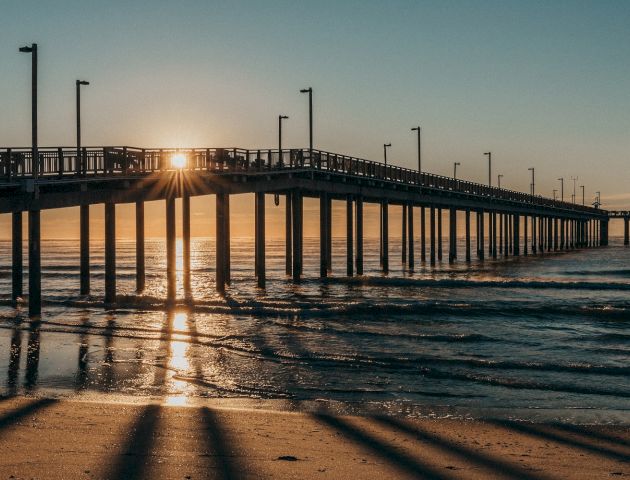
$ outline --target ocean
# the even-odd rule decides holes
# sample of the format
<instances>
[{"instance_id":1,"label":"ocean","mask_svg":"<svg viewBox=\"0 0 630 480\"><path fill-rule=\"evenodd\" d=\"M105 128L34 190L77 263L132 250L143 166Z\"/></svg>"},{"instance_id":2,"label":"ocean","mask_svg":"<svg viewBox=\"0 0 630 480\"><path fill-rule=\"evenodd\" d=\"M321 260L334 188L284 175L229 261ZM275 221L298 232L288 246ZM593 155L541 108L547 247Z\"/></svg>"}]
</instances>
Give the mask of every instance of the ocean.
<instances>
[{"instance_id":1,"label":"ocean","mask_svg":"<svg viewBox=\"0 0 630 480\"><path fill-rule=\"evenodd\" d=\"M419 241L414 274L403 270L399 239L390 239L390 273L380 273L377 241L365 239L365 276L345 278L345 238L333 238L333 271L329 280L319 280L319 239L305 238L303 282L294 285L284 274L284 240L270 240L267 244L267 289L255 288L253 238L234 238L231 252L232 281L225 299L216 294L214 283L214 239L192 239L192 299L182 290L181 245L178 241L178 302L166 306L165 241L151 238L146 244L147 288L143 295L135 295L135 243L118 241L117 252L119 302L115 312L103 309L103 244L92 242L92 296L79 297L79 241L43 241L43 314L40 322L29 322L26 303L14 308L10 304L11 242L0 242L0 393L131 401L185 405L208 401L261 408L332 411L360 415L373 412L412 416L554 420L577 423L630 423L630 251L616 238L605 248L466 263L461 259L451 266L446 259L433 269L419 262Z\"/></svg>"}]
</instances>

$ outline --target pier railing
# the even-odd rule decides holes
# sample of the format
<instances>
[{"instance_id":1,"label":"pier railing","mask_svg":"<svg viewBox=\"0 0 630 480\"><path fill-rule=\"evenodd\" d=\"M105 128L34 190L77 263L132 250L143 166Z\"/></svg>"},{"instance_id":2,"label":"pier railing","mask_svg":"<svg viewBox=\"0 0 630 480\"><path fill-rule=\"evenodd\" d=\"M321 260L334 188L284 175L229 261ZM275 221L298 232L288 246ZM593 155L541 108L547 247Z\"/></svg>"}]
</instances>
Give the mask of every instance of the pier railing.
<instances>
[{"instance_id":1,"label":"pier railing","mask_svg":"<svg viewBox=\"0 0 630 480\"><path fill-rule=\"evenodd\" d=\"M39 148L37 173L33 170L32 152L31 148L9 148L0 150L0 181L9 182L36 178L44 180L67 179L86 177L101 177L134 176L179 169L220 173L247 173L277 171L288 169L311 169L338 174L350 175L377 180L486 197L497 200L512 201L567 210L596 213L602 211L592 207L559 201L544 197L452 178L325 151L304 149L261 149L217 148L181 149L144 149L129 147L84 147L78 153L76 147ZM174 161L177 157L183 161L183 168L175 168Z\"/></svg>"}]
</instances>

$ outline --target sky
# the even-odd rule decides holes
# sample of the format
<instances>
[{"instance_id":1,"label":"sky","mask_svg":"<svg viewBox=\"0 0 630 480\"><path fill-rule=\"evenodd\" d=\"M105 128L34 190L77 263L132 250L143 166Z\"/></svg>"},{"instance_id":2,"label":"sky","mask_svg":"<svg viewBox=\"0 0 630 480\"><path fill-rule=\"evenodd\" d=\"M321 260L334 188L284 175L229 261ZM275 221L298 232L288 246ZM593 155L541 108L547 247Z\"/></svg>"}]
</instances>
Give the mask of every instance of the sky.
<instances>
[{"instance_id":1,"label":"sky","mask_svg":"<svg viewBox=\"0 0 630 480\"><path fill-rule=\"evenodd\" d=\"M39 125L41 146L73 145L75 141L74 81L78 78L91 81L82 93L83 145L127 145L141 147L217 147L274 148L277 144L277 115L286 114L283 147L308 147L308 103L300 88L314 87L315 148L381 161L384 142L392 142L387 160L402 167L416 167L416 139L410 127L423 126L423 170L452 176L453 162L460 162L458 178L487 183L487 161L482 152L493 151L493 177L503 173L502 186L529 192L530 167L536 167L536 192L549 196L564 176L566 199L572 192L571 176L585 186L587 203L600 190L604 208L630 208L630 157L630 2L626 1L315 1L140 1L0 0L2 19L0 39L0 147L30 145L30 61L17 47L35 42L39 44ZM45 213L48 236L78 236L78 214L75 208ZM211 199L193 199L193 235L212 234ZM156 218L147 235L163 233L163 204L149 205ZM132 234L130 208L119 207L120 235ZM236 198L232 212L253 213L252 201ZM95 234L101 230L102 208L93 208ZM0 237L7 237L7 218L0 218Z\"/></svg>"}]
</instances>

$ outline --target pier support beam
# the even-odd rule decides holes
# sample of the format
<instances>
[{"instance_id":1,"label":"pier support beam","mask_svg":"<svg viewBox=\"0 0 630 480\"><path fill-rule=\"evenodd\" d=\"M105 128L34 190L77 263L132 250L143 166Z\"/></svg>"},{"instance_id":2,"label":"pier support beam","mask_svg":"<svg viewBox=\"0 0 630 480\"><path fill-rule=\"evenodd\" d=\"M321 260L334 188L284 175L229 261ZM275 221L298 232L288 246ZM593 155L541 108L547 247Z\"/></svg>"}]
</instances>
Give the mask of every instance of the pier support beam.
<instances>
[{"instance_id":1,"label":"pier support beam","mask_svg":"<svg viewBox=\"0 0 630 480\"><path fill-rule=\"evenodd\" d=\"M190 212L190 195L185 191L182 195L182 236L183 276L183 285L185 296L191 296L191 235Z\"/></svg>"},{"instance_id":2,"label":"pier support beam","mask_svg":"<svg viewBox=\"0 0 630 480\"><path fill-rule=\"evenodd\" d=\"M424 263L426 262L426 228L425 207L421 205L420 212L420 227L421 233L420 231L421 237L421 262Z\"/></svg>"},{"instance_id":3,"label":"pier support beam","mask_svg":"<svg viewBox=\"0 0 630 480\"><path fill-rule=\"evenodd\" d=\"M552 223L552 219L553 218L549 217L546 219L547 239L547 250L548 252L552 251L553 245L553 238Z\"/></svg>"},{"instance_id":4,"label":"pier support beam","mask_svg":"<svg viewBox=\"0 0 630 480\"><path fill-rule=\"evenodd\" d=\"M90 209L89 205L81 205L80 208L80 295L88 295L90 292L90 236L89 227Z\"/></svg>"},{"instance_id":5,"label":"pier support beam","mask_svg":"<svg viewBox=\"0 0 630 480\"><path fill-rule=\"evenodd\" d=\"M523 253L526 257L528 254L528 216L524 214L523 219Z\"/></svg>"},{"instance_id":6,"label":"pier support beam","mask_svg":"<svg viewBox=\"0 0 630 480\"><path fill-rule=\"evenodd\" d=\"M40 210L29 210L28 215L28 226L29 236L28 241L29 263L29 316L37 316L41 314L41 235Z\"/></svg>"},{"instance_id":7,"label":"pier support beam","mask_svg":"<svg viewBox=\"0 0 630 480\"><path fill-rule=\"evenodd\" d=\"M497 216L496 212L491 212L491 228L492 232L491 239L491 250L492 258L497 259Z\"/></svg>"},{"instance_id":8,"label":"pier support beam","mask_svg":"<svg viewBox=\"0 0 630 480\"><path fill-rule=\"evenodd\" d=\"M326 278L328 273L328 249L329 245L328 240L328 231L329 223L328 219L330 215L328 198L326 193L321 193L319 198L320 202L320 269L320 278Z\"/></svg>"},{"instance_id":9,"label":"pier support beam","mask_svg":"<svg viewBox=\"0 0 630 480\"><path fill-rule=\"evenodd\" d=\"M381 213L382 219L381 223L382 227L382 269L386 274L389 270L389 250L388 221L388 200L383 200L381 204Z\"/></svg>"},{"instance_id":10,"label":"pier support beam","mask_svg":"<svg viewBox=\"0 0 630 480\"><path fill-rule=\"evenodd\" d=\"M346 273L348 277L353 277L353 266L354 262L353 255L353 242L354 244L353 233L354 230L353 225L353 199L350 194L346 199Z\"/></svg>"},{"instance_id":11,"label":"pier support beam","mask_svg":"<svg viewBox=\"0 0 630 480\"><path fill-rule=\"evenodd\" d=\"M559 227L560 233L560 243L559 247L561 251L565 249L565 220L561 218L559 221L560 223Z\"/></svg>"},{"instance_id":12,"label":"pier support beam","mask_svg":"<svg viewBox=\"0 0 630 480\"><path fill-rule=\"evenodd\" d=\"M558 225L558 221L557 217L552 219L553 225L553 249L554 251L558 251L559 247L559 238Z\"/></svg>"},{"instance_id":13,"label":"pier support beam","mask_svg":"<svg viewBox=\"0 0 630 480\"><path fill-rule=\"evenodd\" d=\"M303 224L302 226L303 202L302 194L299 190L292 193L292 231L293 267L293 279L296 283L300 281L302 273L302 258L303 251L302 247L303 239L302 241Z\"/></svg>"},{"instance_id":14,"label":"pier support beam","mask_svg":"<svg viewBox=\"0 0 630 480\"><path fill-rule=\"evenodd\" d=\"M513 245L512 252L514 256L520 256L520 216L517 214L512 215L512 216L512 226L513 224L512 233L513 233L512 238Z\"/></svg>"},{"instance_id":15,"label":"pier support beam","mask_svg":"<svg viewBox=\"0 0 630 480\"><path fill-rule=\"evenodd\" d=\"M457 211L454 207L449 210L449 263L453 263L455 260L457 255L456 246L457 215Z\"/></svg>"},{"instance_id":16,"label":"pier support beam","mask_svg":"<svg viewBox=\"0 0 630 480\"><path fill-rule=\"evenodd\" d=\"M23 297L23 223L22 212L13 212L12 215L12 300L15 305L18 298Z\"/></svg>"},{"instance_id":17,"label":"pier support beam","mask_svg":"<svg viewBox=\"0 0 630 480\"><path fill-rule=\"evenodd\" d=\"M292 275L292 203L291 194L286 194L285 197L285 269L286 275Z\"/></svg>"},{"instance_id":18,"label":"pier support beam","mask_svg":"<svg viewBox=\"0 0 630 480\"><path fill-rule=\"evenodd\" d=\"M116 207L114 203L105 203L105 304L106 308L113 305L116 300L116 218L115 213Z\"/></svg>"},{"instance_id":19,"label":"pier support beam","mask_svg":"<svg viewBox=\"0 0 630 480\"><path fill-rule=\"evenodd\" d=\"M260 288L265 288L266 282L265 248L265 196L264 192L256 192L255 195L255 272L257 279L257 286Z\"/></svg>"},{"instance_id":20,"label":"pier support beam","mask_svg":"<svg viewBox=\"0 0 630 480\"><path fill-rule=\"evenodd\" d=\"M408 239L407 243L408 249L408 270L413 271L415 267L415 256L414 233L414 225L413 208L413 204L409 204L407 207L407 216L406 220L408 225L407 229Z\"/></svg>"},{"instance_id":21,"label":"pier support beam","mask_svg":"<svg viewBox=\"0 0 630 480\"><path fill-rule=\"evenodd\" d=\"M624 245L626 246L630 245L630 220L629 218L625 218L623 219L624 223Z\"/></svg>"},{"instance_id":22,"label":"pier support beam","mask_svg":"<svg viewBox=\"0 0 630 480\"><path fill-rule=\"evenodd\" d=\"M509 253L512 254L513 252L513 222L514 216L512 215L507 215L508 227L508 243Z\"/></svg>"},{"instance_id":23,"label":"pier support beam","mask_svg":"<svg viewBox=\"0 0 630 480\"><path fill-rule=\"evenodd\" d=\"M225 294L226 278L226 238L227 233L226 228L226 201L227 195L224 193L216 193L216 213L215 217L216 221L216 227L215 231L216 237L216 290L221 294Z\"/></svg>"},{"instance_id":24,"label":"pier support beam","mask_svg":"<svg viewBox=\"0 0 630 480\"><path fill-rule=\"evenodd\" d=\"M403 203L401 207L402 214L401 223L402 232L401 233L401 261L404 269L407 259L407 205Z\"/></svg>"},{"instance_id":25,"label":"pier support beam","mask_svg":"<svg viewBox=\"0 0 630 480\"><path fill-rule=\"evenodd\" d=\"M465 258L466 262L471 262L471 255L470 222L470 209L466 209L465 212Z\"/></svg>"},{"instance_id":26,"label":"pier support beam","mask_svg":"<svg viewBox=\"0 0 630 480\"><path fill-rule=\"evenodd\" d=\"M231 285L231 245L230 222L230 195L226 193L224 201L225 214L224 217L225 224L224 228L225 232L224 240L225 240L224 250L225 260L225 281L226 285Z\"/></svg>"},{"instance_id":27,"label":"pier support beam","mask_svg":"<svg viewBox=\"0 0 630 480\"><path fill-rule=\"evenodd\" d=\"M485 253L484 236L485 238L484 216L484 212L485 211L481 210L478 215L479 224L478 227L479 234L478 238L479 246L479 259L484 260Z\"/></svg>"},{"instance_id":28,"label":"pier support beam","mask_svg":"<svg viewBox=\"0 0 630 480\"><path fill-rule=\"evenodd\" d=\"M356 199L356 269L357 275L363 275L363 199L359 195Z\"/></svg>"},{"instance_id":29,"label":"pier support beam","mask_svg":"<svg viewBox=\"0 0 630 480\"><path fill-rule=\"evenodd\" d=\"M145 238L144 215L144 202L138 201L135 208L136 238L135 242L136 252L136 291L139 293L145 290Z\"/></svg>"},{"instance_id":30,"label":"pier support beam","mask_svg":"<svg viewBox=\"0 0 630 480\"><path fill-rule=\"evenodd\" d=\"M531 222L531 249L533 254L537 254L537 242L536 221L536 217L532 215Z\"/></svg>"},{"instance_id":31,"label":"pier support beam","mask_svg":"<svg viewBox=\"0 0 630 480\"><path fill-rule=\"evenodd\" d=\"M443 254L442 243L443 239L442 228L442 209L438 207L437 212L437 236L438 260L442 262Z\"/></svg>"},{"instance_id":32,"label":"pier support beam","mask_svg":"<svg viewBox=\"0 0 630 480\"><path fill-rule=\"evenodd\" d=\"M167 302L171 303L174 302L176 295L176 222L175 197L169 197L165 199L166 215L166 233L167 281Z\"/></svg>"},{"instance_id":33,"label":"pier support beam","mask_svg":"<svg viewBox=\"0 0 630 480\"><path fill-rule=\"evenodd\" d=\"M604 219L606 220L600 220L599 223L599 236L600 240L599 241L600 245L604 246L604 247L608 245L608 219Z\"/></svg>"},{"instance_id":34,"label":"pier support beam","mask_svg":"<svg viewBox=\"0 0 630 480\"><path fill-rule=\"evenodd\" d=\"M432 205L430 208L430 263L433 267L436 263L436 240L435 236L436 232L435 215L435 209Z\"/></svg>"},{"instance_id":35,"label":"pier support beam","mask_svg":"<svg viewBox=\"0 0 630 480\"><path fill-rule=\"evenodd\" d=\"M503 255L503 233L504 225L507 226L507 218L505 222L503 220L505 216L505 214L501 213L499 215L499 254ZM507 254L507 250L505 253Z\"/></svg>"}]
</instances>

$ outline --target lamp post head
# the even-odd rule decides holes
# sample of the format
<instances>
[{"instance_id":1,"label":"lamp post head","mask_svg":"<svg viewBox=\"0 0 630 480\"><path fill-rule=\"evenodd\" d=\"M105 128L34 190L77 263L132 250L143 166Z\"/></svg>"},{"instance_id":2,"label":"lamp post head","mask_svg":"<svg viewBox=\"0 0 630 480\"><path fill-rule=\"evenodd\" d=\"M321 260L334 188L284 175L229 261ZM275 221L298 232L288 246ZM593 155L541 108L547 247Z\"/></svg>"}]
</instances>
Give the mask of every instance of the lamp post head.
<instances>
[{"instance_id":1,"label":"lamp post head","mask_svg":"<svg viewBox=\"0 0 630 480\"><path fill-rule=\"evenodd\" d=\"M300 92L303 93L312 93L312 87L307 87L309 88L301 89Z\"/></svg>"},{"instance_id":2,"label":"lamp post head","mask_svg":"<svg viewBox=\"0 0 630 480\"><path fill-rule=\"evenodd\" d=\"M32 53L36 47L36 44L33 44L33 46L27 46L21 47L19 48L19 52L26 53Z\"/></svg>"},{"instance_id":3,"label":"lamp post head","mask_svg":"<svg viewBox=\"0 0 630 480\"><path fill-rule=\"evenodd\" d=\"M411 131L420 131L420 126L416 126L418 127L413 127L412 126Z\"/></svg>"},{"instance_id":4,"label":"lamp post head","mask_svg":"<svg viewBox=\"0 0 630 480\"><path fill-rule=\"evenodd\" d=\"M279 119L288 119L289 117L285 115L279 115Z\"/></svg>"},{"instance_id":5,"label":"lamp post head","mask_svg":"<svg viewBox=\"0 0 630 480\"><path fill-rule=\"evenodd\" d=\"M81 80L76 80L77 85L88 85L91 84L87 81Z\"/></svg>"},{"instance_id":6,"label":"lamp post head","mask_svg":"<svg viewBox=\"0 0 630 480\"><path fill-rule=\"evenodd\" d=\"M383 147L391 147L391 143L387 143L383 145L385 146Z\"/></svg>"},{"instance_id":7,"label":"lamp post head","mask_svg":"<svg viewBox=\"0 0 630 480\"><path fill-rule=\"evenodd\" d=\"M487 156L491 155L491 152L484 152L484 155L489 155Z\"/></svg>"}]
</instances>

